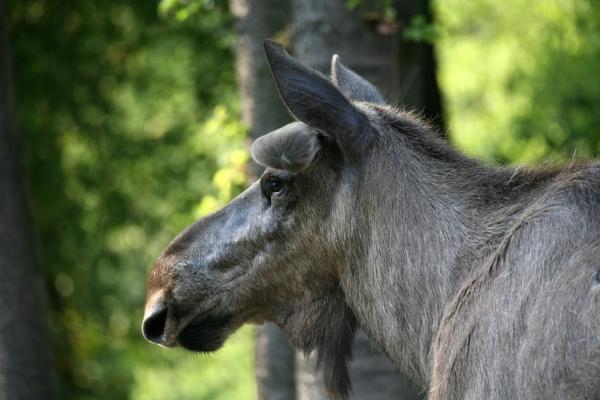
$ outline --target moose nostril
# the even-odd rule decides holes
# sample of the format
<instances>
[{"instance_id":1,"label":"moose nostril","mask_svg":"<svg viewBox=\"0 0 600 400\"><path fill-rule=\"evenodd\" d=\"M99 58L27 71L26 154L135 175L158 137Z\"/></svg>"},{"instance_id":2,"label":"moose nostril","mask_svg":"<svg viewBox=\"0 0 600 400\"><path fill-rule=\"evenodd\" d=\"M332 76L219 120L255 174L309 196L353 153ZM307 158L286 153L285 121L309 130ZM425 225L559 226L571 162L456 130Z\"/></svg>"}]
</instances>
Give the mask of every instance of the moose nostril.
<instances>
[{"instance_id":1,"label":"moose nostril","mask_svg":"<svg viewBox=\"0 0 600 400\"><path fill-rule=\"evenodd\" d=\"M167 315L168 309L166 306L162 306L156 310L143 321L143 325L142 329L144 337L148 340L153 342L159 344L164 340L164 332L167 319Z\"/></svg>"}]
</instances>

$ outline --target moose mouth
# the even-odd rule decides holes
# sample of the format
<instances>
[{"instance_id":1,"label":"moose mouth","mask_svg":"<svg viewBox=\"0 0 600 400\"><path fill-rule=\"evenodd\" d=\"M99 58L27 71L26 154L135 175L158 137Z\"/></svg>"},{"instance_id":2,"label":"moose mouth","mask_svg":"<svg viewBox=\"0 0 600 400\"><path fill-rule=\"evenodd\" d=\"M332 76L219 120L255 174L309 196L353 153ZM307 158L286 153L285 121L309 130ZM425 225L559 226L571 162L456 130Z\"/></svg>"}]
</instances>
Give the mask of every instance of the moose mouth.
<instances>
[{"instance_id":1,"label":"moose mouth","mask_svg":"<svg viewBox=\"0 0 600 400\"><path fill-rule=\"evenodd\" d=\"M223 316L206 317L191 323L182 330L177 337L177 342L184 348L191 351L200 352L213 352L219 349L223 344L227 338L230 331L232 318L228 315L221 315Z\"/></svg>"}]
</instances>

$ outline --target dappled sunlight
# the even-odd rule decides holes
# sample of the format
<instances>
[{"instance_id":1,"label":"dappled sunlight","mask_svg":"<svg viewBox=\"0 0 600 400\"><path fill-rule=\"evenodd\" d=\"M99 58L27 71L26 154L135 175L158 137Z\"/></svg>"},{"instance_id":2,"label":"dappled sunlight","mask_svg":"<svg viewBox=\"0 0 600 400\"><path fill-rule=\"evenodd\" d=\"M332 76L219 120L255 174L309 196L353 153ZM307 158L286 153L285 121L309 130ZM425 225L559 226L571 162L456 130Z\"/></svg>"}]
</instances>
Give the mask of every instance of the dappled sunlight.
<instances>
[{"instance_id":1,"label":"dappled sunlight","mask_svg":"<svg viewBox=\"0 0 600 400\"><path fill-rule=\"evenodd\" d=\"M177 22L158 17L155 2L82 2L75 6L52 0L33 0L15 4L10 17L15 30L15 62L18 67L22 127L27 137L34 208L42 245L43 262L49 281L52 329L63 398L127 398L133 380L140 381L144 366L172 366L168 353L146 343L140 334L147 269L178 231L239 193L246 182L245 130L240 122L232 55L230 49L232 36L224 15L216 13L199 21ZM253 355L249 332L234 341L223 356L240 351L245 358ZM252 380L250 360L234 364L232 376L241 381ZM200 376L213 368L202 368L203 364L184 361L190 376ZM201 399L208 386L198 385L187 395ZM156 379L155 387L172 385L173 374L163 381ZM135 386L136 398L147 398L142 386Z\"/></svg>"},{"instance_id":2,"label":"dappled sunlight","mask_svg":"<svg viewBox=\"0 0 600 400\"><path fill-rule=\"evenodd\" d=\"M569 159L575 155L584 158L600 155L600 126L597 122L597 105L600 101L600 84L597 67L600 54L599 25L600 11L592 2L576 0L553 0L538 2L523 0L466 2L455 0L435 1L435 8L442 34L436 44L440 63L438 74L445 99L451 138L465 152L496 162L530 163L546 158Z\"/></svg>"}]
</instances>

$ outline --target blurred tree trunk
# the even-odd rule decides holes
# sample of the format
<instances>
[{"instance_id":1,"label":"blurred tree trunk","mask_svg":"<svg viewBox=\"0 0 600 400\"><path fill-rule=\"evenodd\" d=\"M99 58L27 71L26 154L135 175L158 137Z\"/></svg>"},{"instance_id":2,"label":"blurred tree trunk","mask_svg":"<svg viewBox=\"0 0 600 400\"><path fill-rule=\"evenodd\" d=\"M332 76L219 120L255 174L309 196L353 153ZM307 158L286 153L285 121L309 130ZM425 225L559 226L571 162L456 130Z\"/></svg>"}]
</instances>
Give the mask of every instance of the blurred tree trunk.
<instances>
[{"instance_id":1,"label":"blurred tree trunk","mask_svg":"<svg viewBox=\"0 0 600 400\"><path fill-rule=\"evenodd\" d=\"M290 6L288 0L232 0L231 5L232 11L236 18L237 41L236 46L236 67L241 96L243 121L249 130L250 139L254 139L289 122L290 117L279 98L264 55L263 44L264 39L273 37L284 30L289 20ZM268 323L257 328L256 351L256 372L258 395L258 400L291 400L295 398L294 366L294 351L281 331L273 324ZM251 167L251 178L257 178L261 171L261 167L252 162Z\"/></svg>"},{"instance_id":2,"label":"blurred tree trunk","mask_svg":"<svg viewBox=\"0 0 600 400\"><path fill-rule=\"evenodd\" d=\"M363 0L364 6L350 12L346 5L346 0L294 0L294 28L293 41L295 53L301 60L329 75L330 63L333 54L340 55L342 62L376 85L388 101L421 111L426 117L436 120L441 126L442 112L441 99L436 77L436 64L432 45L425 42L415 43L402 39L402 30L407 27L414 16L422 15L430 19L429 0L406 0L396 1L397 21L399 25L397 28L381 19L377 14L369 11L368 7L372 2L367 0Z\"/></svg>"},{"instance_id":3,"label":"blurred tree trunk","mask_svg":"<svg viewBox=\"0 0 600 400\"><path fill-rule=\"evenodd\" d=\"M241 96L243 121L249 130L249 135L252 140L291 121L291 118L280 99L275 86L264 54L263 41L284 32L290 22L290 5L288 0L231 0L232 13L236 18L236 69ZM260 167L253 163L252 168L253 179L257 177L261 171Z\"/></svg>"},{"instance_id":4,"label":"blurred tree trunk","mask_svg":"<svg viewBox=\"0 0 600 400\"><path fill-rule=\"evenodd\" d=\"M345 0L293 0L294 29L293 40L295 54L298 58L328 75L332 54L339 54L343 63L377 86L389 101L417 109L441 125L441 102L435 76L436 69L432 46L428 44L407 42L401 39L401 29L407 26L413 16L420 14L428 16L428 2L417 0L399 1L397 6L399 29L370 13L363 13L370 4L367 0L362 7L352 12L348 10ZM408 379L395 372L392 363L371 345L365 335L361 331L357 336L350 372L355 399L418 399L424 397ZM320 378L315 377L315 355L306 358L298 354L296 367L298 399L303 400L326 399Z\"/></svg>"},{"instance_id":5,"label":"blurred tree trunk","mask_svg":"<svg viewBox=\"0 0 600 400\"><path fill-rule=\"evenodd\" d=\"M9 55L5 0L0 0L0 277L0 399L55 399L55 383L49 330L47 324L47 313L44 292L44 284L35 249L30 203L24 168L23 150L17 124L17 114L13 90L13 81Z\"/></svg>"}]
</instances>

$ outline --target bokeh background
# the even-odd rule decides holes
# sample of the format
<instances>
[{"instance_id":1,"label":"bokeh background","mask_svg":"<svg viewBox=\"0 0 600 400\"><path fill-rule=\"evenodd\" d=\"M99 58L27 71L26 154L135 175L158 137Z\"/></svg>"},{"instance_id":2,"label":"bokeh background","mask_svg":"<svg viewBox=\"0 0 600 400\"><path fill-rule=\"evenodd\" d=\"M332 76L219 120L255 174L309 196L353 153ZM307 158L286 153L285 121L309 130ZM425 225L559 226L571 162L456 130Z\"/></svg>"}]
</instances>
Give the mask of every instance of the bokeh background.
<instances>
[{"instance_id":1,"label":"bokeh background","mask_svg":"<svg viewBox=\"0 0 600 400\"><path fill-rule=\"evenodd\" d=\"M42 266L46 276L51 328L62 399L250 399L255 397L253 327L242 328L215 356L202 356L148 345L140 336L147 269L179 229L223 205L249 182L248 136L243 123L234 66L235 23L228 2L216 0L16 0L8 3L8 24L17 95L20 127L25 141L27 167ZM492 163L530 163L548 159L561 162L594 157L600 153L600 3L596 0L432 0L432 22L415 16L403 40L426 41L434 46L448 138L463 151ZM349 9L361 1L347 1Z\"/></svg>"}]
</instances>

